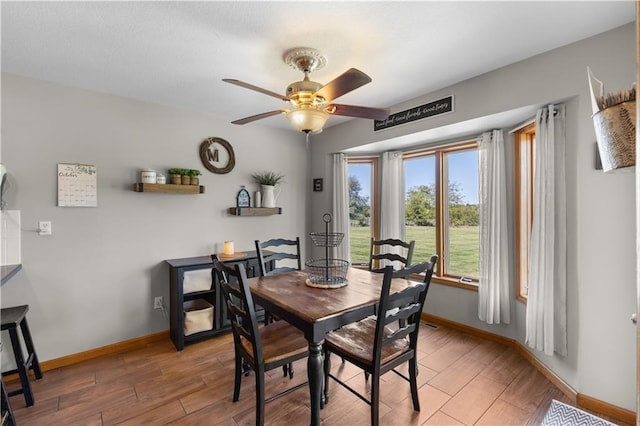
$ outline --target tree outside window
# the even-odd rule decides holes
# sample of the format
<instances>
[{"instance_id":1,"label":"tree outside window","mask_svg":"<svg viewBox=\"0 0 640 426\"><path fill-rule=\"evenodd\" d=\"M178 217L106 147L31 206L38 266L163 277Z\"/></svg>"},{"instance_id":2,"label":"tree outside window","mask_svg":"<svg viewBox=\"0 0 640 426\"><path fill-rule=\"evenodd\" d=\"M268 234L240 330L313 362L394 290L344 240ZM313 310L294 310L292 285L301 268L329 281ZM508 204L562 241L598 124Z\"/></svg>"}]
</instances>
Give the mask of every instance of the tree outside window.
<instances>
[{"instance_id":1,"label":"tree outside window","mask_svg":"<svg viewBox=\"0 0 640 426\"><path fill-rule=\"evenodd\" d=\"M454 145L405 154L405 175L406 193L405 216L406 240L416 240L414 252L414 260L427 259L434 253L439 255L437 268L434 276L437 281L457 285L467 286L476 284L479 272L479 224L477 144L473 141Z\"/></svg>"},{"instance_id":2,"label":"tree outside window","mask_svg":"<svg viewBox=\"0 0 640 426\"><path fill-rule=\"evenodd\" d=\"M350 228L351 262L353 266L361 266L368 265L371 238L375 237L377 228L375 215L376 191L377 158L349 158L348 163L349 206Z\"/></svg>"}]
</instances>

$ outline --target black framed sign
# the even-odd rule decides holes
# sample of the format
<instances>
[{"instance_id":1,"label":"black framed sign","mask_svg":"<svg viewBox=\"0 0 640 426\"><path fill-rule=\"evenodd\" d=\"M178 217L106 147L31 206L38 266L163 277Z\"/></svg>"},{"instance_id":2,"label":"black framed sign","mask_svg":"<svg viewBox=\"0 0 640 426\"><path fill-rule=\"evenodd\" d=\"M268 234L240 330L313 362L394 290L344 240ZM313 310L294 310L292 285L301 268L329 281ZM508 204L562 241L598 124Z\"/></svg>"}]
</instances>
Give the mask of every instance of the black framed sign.
<instances>
[{"instance_id":1,"label":"black framed sign","mask_svg":"<svg viewBox=\"0 0 640 426\"><path fill-rule=\"evenodd\" d=\"M410 109L389 115L388 119L382 120L374 120L374 131L377 131L418 120L428 118L447 113L453 112L453 95L451 95Z\"/></svg>"},{"instance_id":2,"label":"black framed sign","mask_svg":"<svg viewBox=\"0 0 640 426\"><path fill-rule=\"evenodd\" d=\"M250 200L251 198L249 193L244 187L237 193L236 204L237 208L246 207L250 207Z\"/></svg>"},{"instance_id":3,"label":"black framed sign","mask_svg":"<svg viewBox=\"0 0 640 426\"><path fill-rule=\"evenodd\" d=\"M313 179L313 191L316 192L322 192L323 190L323 179L321 178L315 178L317 179Z\"/></svg>"}]
</instances>

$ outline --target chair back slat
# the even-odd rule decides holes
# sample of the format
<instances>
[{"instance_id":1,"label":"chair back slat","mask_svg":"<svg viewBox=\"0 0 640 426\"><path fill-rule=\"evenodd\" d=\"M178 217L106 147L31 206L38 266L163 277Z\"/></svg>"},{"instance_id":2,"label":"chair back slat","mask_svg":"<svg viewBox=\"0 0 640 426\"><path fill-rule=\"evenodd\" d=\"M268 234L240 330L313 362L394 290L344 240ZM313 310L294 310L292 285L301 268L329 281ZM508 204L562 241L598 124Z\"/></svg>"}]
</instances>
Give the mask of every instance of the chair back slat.
<instances>
[{"instance_id":1,"label":"chair back slat","mask_svg":"<svg viewBox=\"0 0 640 426\"><path fill-rule=\"evenodd\" d=\"M232 268L222 262L214 256L212 256L214 267L219 279L222 292L228 309L235 343L239 344L242 338L247 339L251 344L253 351L252 356L256 363L263 363L262 345L252 297L248 285L245 267L242 263L238 263Z\"/></svg>"},{"instance_id":2,"label":"chair back slat","mask_svg":"<svg viewBox=\"0 0 640 426\"><path fill-rule=\"evenodd\" d=\"M418 302L413 303L409 303L405 300L400 300L401 304L398 306L387 305L387 313L384 319L385 326L386 325L398 320L408 320L411 316L420 311L420 306ZM406 299L409 300L414 300L412 299Z\"/></svg>"},{"instance_id":3,"label":"chair back slat","mask_svg":"<svg viewBox=\"0 0 640 426\"><path fill-rule=\"evenodd\" d=\"M411 324L404 327L399 328L392 333L383 338L383 346L392 343L393 341L403 339L414 331L416 327L415 324Z\"/></svg>"},{"instance_id":4,"label":"chair back slat","mask_svg":"<svg viewBox=\"0 0 640 426\"><path fill-rule=\"evenodd\" d=\"M380 260L385 259L391 261L398 261L404 263L407 261L406 257L400 255L395 253L386 253L384 254L375 254L371 256L373 260Z\"/></svg>"},{"instance_id":5,"label":"chair back slat","mask_svg":"<svg viewBox=\"0 0 640 426\"><path fill-rule=\"evenodd\" d=\"M280 252L282 253L275 253L271 255L267 256L265 256L265 259L277 261L282 260L288 259L292 259L297 260L298 258L298 254Z\"/></svg>"},{"instance_id":6,"label":"chair back slat","mask_svg":"<svg viewBox=\"0 0 640 426\"><path fill-rule=\"evenodd\" d=\"M410 242L406 242L398 239L386 239L384 240L375 240L373 241L373 245L380 246L385 245L400 246L406 248L410 248L411 244Z\"/></svg>"},{"instance_id":7,"label":"chair back slat","mask_svg":"<svg viewBox=\"0 0 640 426\"><path fill-rule=\"evenodd\" d=\"M375 240L371 237L369 266L369 270L375 272L384 272L384 267L376 269L376 262L383 260L390 262L397 262L401 263L403 268L411 265L415 242L414 240L407 242L395 238L380 240ZM404 255L395 252L397 248L402 248L406 250L406 254Z\"/></svg>"},{"instance_id":8,"label":"chair back slat","mask_svg":"<svg viewBox=\"0 0 640 426\"><path fill-rule=\"evenodd\" d=\"M300 243L299 236L292 240L276 238L265 241L255 240L255 245L258 256L260 272L261 276L271 275L290 271L301 270L302 268L300 249ZM288 250L284 250L284 247L290 247ZM289 262L283 265L282 261ZM270 263L272 267L268 272Z\"/></svg>"}]
</instances>

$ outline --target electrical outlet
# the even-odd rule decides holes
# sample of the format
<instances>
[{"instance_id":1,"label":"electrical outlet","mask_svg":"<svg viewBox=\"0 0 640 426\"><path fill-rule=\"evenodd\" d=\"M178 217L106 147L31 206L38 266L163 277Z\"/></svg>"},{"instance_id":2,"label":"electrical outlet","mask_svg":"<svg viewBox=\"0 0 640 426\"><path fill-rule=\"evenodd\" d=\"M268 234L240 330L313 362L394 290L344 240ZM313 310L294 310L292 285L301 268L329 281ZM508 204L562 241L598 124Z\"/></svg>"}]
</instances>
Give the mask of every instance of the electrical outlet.
<instances>
[{"instance_id":1,"label":"electrical outlet","mask_svg":"<svg viewBox=\"0 0 640 426\"><path fill-rule=\"evenodd\" d=\"M39 224L39 235L52 235L51 222L49 221L40 221Z\"/></svg>"},{"instance_id":2,"label":"electrical outlet","mask_svg":"<svg viewBox=\"0 0 640 426\"><path fill-rule=\"evenodd\" d=\"M163 309L163 297L161 296L156 296L154 300L154 309Z\"/></svg>"}]
</instances>

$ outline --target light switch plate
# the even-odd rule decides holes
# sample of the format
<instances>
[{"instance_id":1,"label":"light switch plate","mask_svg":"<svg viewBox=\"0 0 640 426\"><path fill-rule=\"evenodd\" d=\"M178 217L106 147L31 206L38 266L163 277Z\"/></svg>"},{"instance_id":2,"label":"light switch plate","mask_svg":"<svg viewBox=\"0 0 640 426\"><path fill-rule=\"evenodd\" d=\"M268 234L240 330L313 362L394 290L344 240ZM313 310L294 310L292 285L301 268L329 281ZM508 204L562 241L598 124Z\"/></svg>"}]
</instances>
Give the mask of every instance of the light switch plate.
<instances>
[{"instance_id":1,"label":"light switch plate","mask_svg":"<svg viewBox=\"0 0 640 426\"><path fill-rule=\"evenodd\" d=\"M49 221L40 221L39 224L39 234L42 235L52 235L51 222Z\"/></svg>"}]
</instances>

